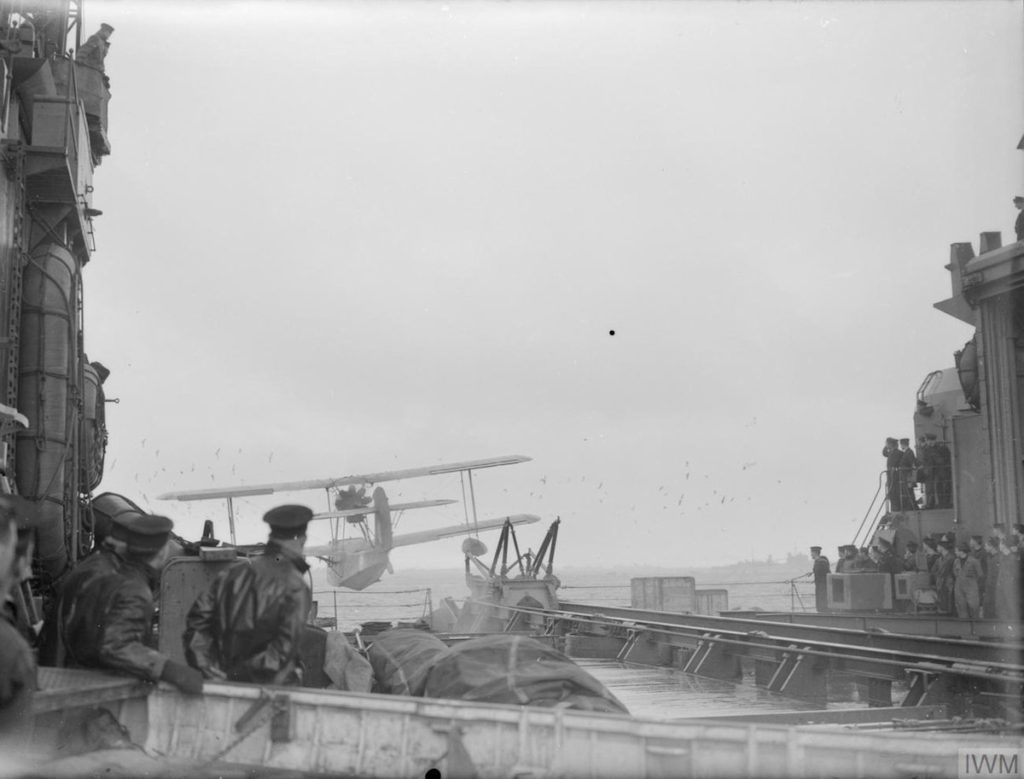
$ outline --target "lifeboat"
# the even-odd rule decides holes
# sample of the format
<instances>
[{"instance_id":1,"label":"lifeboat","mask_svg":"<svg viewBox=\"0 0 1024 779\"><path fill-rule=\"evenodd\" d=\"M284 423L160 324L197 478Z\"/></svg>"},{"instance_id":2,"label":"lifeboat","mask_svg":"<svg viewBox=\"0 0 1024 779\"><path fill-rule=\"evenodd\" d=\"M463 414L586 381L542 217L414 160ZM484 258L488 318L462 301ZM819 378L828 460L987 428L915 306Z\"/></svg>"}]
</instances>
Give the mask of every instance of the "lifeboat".
<instances>
[{"instance_id":1,"label":"lifeboat","mask_svg":"<svg viewBox=\"0 0 1024 779\"><path fill-rule=\"evenodd\" d=\"M75 288L76 262L69 250L55 244L46 244L34 252L23 273L18 408L29 420L28 428L18 434L16 446L16 478L19 494L37 502L43 522L37 532L37 558L41 571L52 580L67 568L69 558L65 517L77 496L66 493L66 469L73 454L74 426L71 405L76 348Z\"/></svg>"},{"instance_id":2,"label":"lifeboat","mask_svg":"<svg viewBox=\"0 0 1024 779\"><path fill-rule=\"evenodd\" d=\"M966 400L973 409L980 410L980 389L978 379L978 363L977 334L970 341L966 343L963 349L954 353L956 367L960 383Z\"/></svg>"},{"instance_id":3,"label":"lifeboat","mask_svg":"<svg viewBox=\"0 0 1024 779\"><path fill-rule=\"evenodd\" d=\"M81 459L81 471L80 480L82 492L91 492L99 486L103 476L107 437L105 418L105 396L102 384L109 372L101 363L94 362L83 365L84 385L84 415L82 433L83 452Z\"/></svg>"}]
</instances>

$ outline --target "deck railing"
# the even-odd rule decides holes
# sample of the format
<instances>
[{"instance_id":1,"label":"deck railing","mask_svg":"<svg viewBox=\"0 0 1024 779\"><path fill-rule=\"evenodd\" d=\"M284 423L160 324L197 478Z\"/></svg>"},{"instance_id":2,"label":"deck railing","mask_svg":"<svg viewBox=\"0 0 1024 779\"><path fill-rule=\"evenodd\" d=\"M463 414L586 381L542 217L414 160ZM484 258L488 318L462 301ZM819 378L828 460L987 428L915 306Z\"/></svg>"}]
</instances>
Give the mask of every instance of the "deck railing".
<instances>
[{"instance_id":1,"label":"deck railing","mask_svg":"<svg viewBox=\"0 0 1024 779\"><path fill-rule=\"evenodd\" d=\"M317 615L323 626L350 630L365 622L413 622L420 619L428 619L432 609L432 589L427 587L409 589L353 591L341 589L321 589L313 591L313 599L317 604ZM808 577L802 576L791 579L743 581L708 581L699 583L701 588L729 587L729 608L742 610L757 609L768 611L814 611L814 583ZM631 585L627 582L623 584L575 585L563 585L558 591L566 600L583 599L598 605L629 607L631 603Z\"/></svg>"},{"instance_id":2,"label":"deck railing","mask_svg":"<svg viewBox=\"0 0 1024 779\"><path fill-rule=\"evenodd\" d=\"M343 630L349 630L364 622L370 621L385 622L407 622L428 618L432 607L432 588L414 588L401 590L380 590L352 591L339 589L313 590L313 599L317 604L317 617L322 618L332 618L334 627Z\"/></svg>"},{"instance_id":3,"label":"deck railing","mask_svg":"<svg viewBox=\"0 0 1024 779\"><path fill-rule=\"evenodd\" d=\"M708 588L729 588L729 609L776 611L784 610L799 611L814 611L814 583L807 574L792 579L741 581L697 581L698 590ZM564 585L559 588L559 594L564 595L566 600L582 599L581 594L585 592L590 594L586 598L588 602L600 605L627 607L631 606L631 584L610 585Z\"/></svg>"}]
</instances>

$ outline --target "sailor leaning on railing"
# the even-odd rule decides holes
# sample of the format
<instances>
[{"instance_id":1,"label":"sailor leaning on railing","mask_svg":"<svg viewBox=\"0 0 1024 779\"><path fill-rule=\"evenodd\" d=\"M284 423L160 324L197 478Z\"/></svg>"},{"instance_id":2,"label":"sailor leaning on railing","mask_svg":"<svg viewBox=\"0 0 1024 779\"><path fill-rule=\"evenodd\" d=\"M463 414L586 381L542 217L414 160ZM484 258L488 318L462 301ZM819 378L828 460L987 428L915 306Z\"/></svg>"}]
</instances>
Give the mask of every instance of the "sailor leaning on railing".
<instances>
[{"instance_id":1,"label":"sailor leaning on railing","mask_svg":"<svg viewBox=\"0 0 1024 779\"><path fill-rule=\"evenodd\" d=\"M301 684L300 641L312 598L302 574L307 567L302 555L311 509L292 505L274 508L264 516L271 529L265 552L250 563L228 567L197 600L188 616L188 626L183 638L190 667L157 650L154 632L154 591L170 553L171 519L129 510L111 518L110 532L60 583L40 637L39 658L42 665L122 672L151 681L163 680L190 694L201 694L205 678L277 684ZM0 735L31 728L32 697L37 687L37 669L28 637L20 634L14 624L29 624L25 619L15 620L5 611L0 622ZM18 496L0 495L0 597L6 602L8 593L31 575L32 536L38 520L34 505ZM239 607L255 603L255 609Z\"/></svg>"},{"instance_id":2,"label":"sailor leaning on railing","mask_svg":"<svg viewBox=\"0 0 1024 779\"><path fill-rule=\"evenodd\" d=\"M0 617L0 738L18 738L31 730L33 694L36 688L36 663L28 640L15 626L19 621L13 611L13 593L30 577L35 529L39 522L38 514L30 502L14 495L0 495L0 603L2 610Z\"/></svg>"},{"instance_id":3,"label":"sailor leaning on railing","mask_svg":"<svg viewBox=\"0 0 1024 779\"><path fill-rule=\"evenodd\" d=\"M62 580L43 628L40 649L41 665L120 671L152 681L165 680L187 693L198 694L202 689L202 675L196 670L171 659L155 649L153 621L155 611L154 590L158 586L160 572L169 557L168 543L173 525L172 520L161 516L128 512L113 519L109 536Z\"/></svg>"}]
</instances>

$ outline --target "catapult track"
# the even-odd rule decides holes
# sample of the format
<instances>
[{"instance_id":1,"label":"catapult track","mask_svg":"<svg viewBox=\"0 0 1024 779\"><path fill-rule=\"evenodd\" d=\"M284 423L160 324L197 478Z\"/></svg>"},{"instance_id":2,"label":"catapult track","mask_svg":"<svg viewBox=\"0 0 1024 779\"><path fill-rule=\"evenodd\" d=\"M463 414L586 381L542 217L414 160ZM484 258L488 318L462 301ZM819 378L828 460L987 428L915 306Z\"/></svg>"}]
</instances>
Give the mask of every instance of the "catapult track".
<instances>
[{"instance_id":1,"label":"catapult track","mask_svg":"<svg viewBox=\"0 0 1024 779\"><path fill-rule=\"evenodd\" d=\"M742 676L741 662L753 663L756 683L774 692L806 699L829 701L829 674L846 674L866 684L871 706L892 706L892 683L908 683L909 691L899 705L912 706L952 702L954 692L969 684L993 699L1018 702L1024 683L1023 645L1017 643L970 640L871 632L826 626L798 625L740 618L668 613L563 602L561 608L544 610L494 606L481 601L471 601L473 608L505 616L507 630L539 629L569 655L579 657L605 657L627 662L672 667L711 678L739 680Z\"/></svg>"}]
</instances>

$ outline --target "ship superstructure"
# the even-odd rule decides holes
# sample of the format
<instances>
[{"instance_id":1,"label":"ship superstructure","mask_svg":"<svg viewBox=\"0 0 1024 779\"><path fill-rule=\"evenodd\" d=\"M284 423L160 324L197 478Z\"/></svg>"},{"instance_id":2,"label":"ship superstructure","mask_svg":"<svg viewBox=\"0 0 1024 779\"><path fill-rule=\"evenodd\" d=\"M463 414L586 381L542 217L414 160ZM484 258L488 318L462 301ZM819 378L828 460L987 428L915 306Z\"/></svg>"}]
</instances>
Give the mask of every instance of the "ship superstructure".
<instances>
[{"instance_id":1,"label":"ship superstructure","mask_svg":"<svg viewBox=\"0 0 1024 779\"><path fill-rule=\"evenodd\" d=\"M111 94L103 60L109 27L89 38L84 37L80 2L7 2L0 5L0 145L4 171L0 203L0 404L23 414L23 419L8 415L0 455L5 487L37 502L46 520L36 541L36 595L46 593L63 573L92 546L89 498L102 477L106 433L102 384L108 373L104 366L87 358L83 328L85 270L95 248L94 222L101 212L93 205L93 174L110 149L107 133L107 106Z\"/></svg>"}]
</instances>

